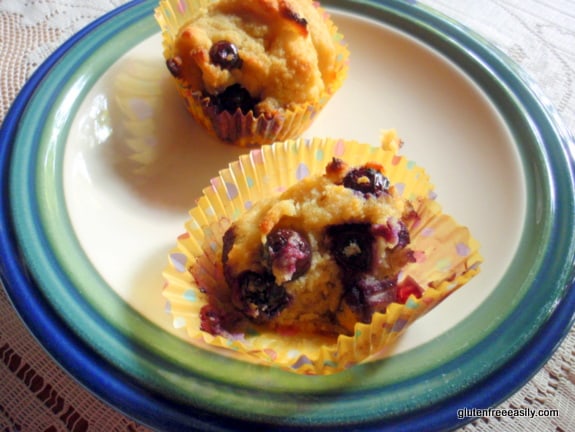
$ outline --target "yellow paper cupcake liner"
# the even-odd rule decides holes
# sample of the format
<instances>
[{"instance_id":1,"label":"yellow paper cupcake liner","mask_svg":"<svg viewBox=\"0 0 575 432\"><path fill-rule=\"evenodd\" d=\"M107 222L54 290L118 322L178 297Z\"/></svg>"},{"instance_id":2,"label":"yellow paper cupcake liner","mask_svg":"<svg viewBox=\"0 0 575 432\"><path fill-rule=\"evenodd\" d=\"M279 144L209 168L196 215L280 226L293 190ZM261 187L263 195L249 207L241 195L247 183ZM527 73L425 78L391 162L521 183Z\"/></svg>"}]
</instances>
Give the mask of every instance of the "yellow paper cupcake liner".
<instances>
[{"instance_id":1,"label":"yellow paper cupcake liner","mask_svg":"<svg viewBox=\"0 0 575 432\"><path fill-rule=\"evenodd\" d=\"M388 348L411 323L429 311L478 272L481 260L478 242L472 238L467 228L457 225L452 218L441 213L441 207L433 200L434 192L427 173L420 167L395 152L352 141L329 139L300 140L276 143L250 152L219 173L190 212L191 218L186 224L186 231L178 240L177 247L170 253L169 264L165 272L166 285L163 292L170 304L175 326L186 327L192 343L207 349L225 348L228 354L238 359L276 367L302 374L329 374L343 370L356 364L381 358ZM324 172L326 164L334 157L341 158L351 166L374 162L383 165L387 176L400 194L412 201L419 216L408 227L411 237L411 249L416 251L418 261L405 267L403 273L415 279L425 290L421 298L410 297L405 304L392 303L384 313L375 313L370 324L357 323L353 336L330 337L290 332L275 332L249 323L241 335L215 336L200 330L200 310L208 301L206 291L225 298L226 284L222 274L221 257L222 237L229 225L261 198L279 193L306 176Z\"/></svg>"},{"instance_id":2,"label":"yellow paper cupcake liner","mask_svg":"<svg viewBox=\"0 0 575 432\"><path fill-rule=\"evenodd\" d=\"M245 114L239 110L232 114L226 111L218 113L199 89L193 89L182 79L174 78L178 92L185 101L187 109L194 119L213 135L228 143L240 146L259 146L298 137L302 133L308 128L333 95L342 85L347 75L349 51L336 27L327 12L317 5L319 11L323 17L336 44L336 59L335 74L332 80L326 83L326 90L314 101L295 105L287 109L281 109L272 115L261 114L255 117L252 111ZM181 27L205 11L209 4L218 0L161 0L155 11L155 17L162 31L163 53L166 60L173 58L176 39Z\"/></svg>"}]
</instances>

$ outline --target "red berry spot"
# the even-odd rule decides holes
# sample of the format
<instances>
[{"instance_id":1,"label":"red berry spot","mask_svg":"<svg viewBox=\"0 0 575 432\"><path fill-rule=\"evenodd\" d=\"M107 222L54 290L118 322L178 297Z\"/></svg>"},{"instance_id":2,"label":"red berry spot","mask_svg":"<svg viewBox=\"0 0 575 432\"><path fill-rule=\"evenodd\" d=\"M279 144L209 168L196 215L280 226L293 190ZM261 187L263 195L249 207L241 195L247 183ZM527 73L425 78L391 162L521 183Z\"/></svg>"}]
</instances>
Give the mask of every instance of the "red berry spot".
<instances>
[{"instance_id":1,"label":"red berry spot","mask_svg":"<svg viewBox=\"0 0 575 432\"><path fill-rule=\"evenodd\" d=\"M417 282L409 276L399 284L397 288L397 302L405 304L409 297L413 295L417 298L422 298L423 290Z\"/></svg>"}]
</instances>

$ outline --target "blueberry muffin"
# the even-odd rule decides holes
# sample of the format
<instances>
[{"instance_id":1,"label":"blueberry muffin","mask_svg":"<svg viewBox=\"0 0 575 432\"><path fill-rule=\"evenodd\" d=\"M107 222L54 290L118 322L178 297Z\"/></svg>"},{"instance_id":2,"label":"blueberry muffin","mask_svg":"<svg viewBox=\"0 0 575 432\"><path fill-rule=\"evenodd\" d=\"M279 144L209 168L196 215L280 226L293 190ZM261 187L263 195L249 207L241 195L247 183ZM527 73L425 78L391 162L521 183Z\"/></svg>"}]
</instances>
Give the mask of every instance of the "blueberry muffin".
<instances>
[{"instance_id":1,"label":"blueberry muffin","mask_svg":"<svg viewBox=\"0 0 575 432\"><path fill-rule=\"evenodd\" d=\"M165 269L163 295L176 328L185 328L191 344L247 362L279 367L299 374L332 374L363 362L380 360L409 326L478 274L482 260L478 243L467 228L442 211L429 176L423 168L396 153L402 142L393 131L386 131L380 149L366 143L329 138L301 139L277 143L252 150L219 172L190 211L190 216Z\"/></svg>"},{"instance_id":2,"label":"blueberry muffin","mask_svg":"<svg viewBox=\"0 0 575 432\"><path fill-rule=\"evenodd\" d=\"M256 324L278 329L297 327L298 331L306 333L352 334L356 322L369 323L374 312L383 313L391 302L404 303L411 294L419 298L424 290L410 278L401 280L400 273L406 264L415 262L415 253L410 247L410 234L407 227L418 216L410 203L399 196L379 165L369 164L352 168L340 159L334 158L327 166L324 174L306 178L284 191L281 195L260 201L231 226L224 234L222 256L223 272L236 310ZM208 332L222 327L214 310L210 310L202 327Z\"/></svg>"},{"instance_id":3,"label":"blueberry muffin","mask_svg":"<svg viewBox=\"0 0 575 432\"><path fill-rule=\"evenodd\" d=\"M329 17L316 3L309 0L222 0L188 5L192 10L186 14L176 13L172 1L163 0L155 15L164 31L164 53L168 69L175 79L192 115L211 131L225 141L240 145L257 145L295 137L305 130L319 111L341 85L346 73L348 52ZM182 16L183 24L168 17Z\"/></svg>"}]
</instances>

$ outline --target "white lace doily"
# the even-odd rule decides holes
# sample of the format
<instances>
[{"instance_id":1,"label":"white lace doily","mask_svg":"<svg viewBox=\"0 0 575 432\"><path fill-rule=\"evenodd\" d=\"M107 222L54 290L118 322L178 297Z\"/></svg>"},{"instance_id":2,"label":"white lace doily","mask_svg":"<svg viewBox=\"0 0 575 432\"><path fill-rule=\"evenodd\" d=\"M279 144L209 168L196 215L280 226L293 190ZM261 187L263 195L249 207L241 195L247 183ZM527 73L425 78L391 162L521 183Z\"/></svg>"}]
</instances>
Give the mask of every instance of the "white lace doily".
<instances>
[{"instance_id":1,"label":"white lace doily","mask_svg":"<svg viewBox=\"0 0 575 432\"><path fill-rule=\"evenodd\" d=\"M143 431L147 429L98 400L79 385L57 366L30 335L13 310L4 292L0 289L0 430L7 431ZM474 30L505 53L530 75L557 110L570 130L575 133L575 0L489 0L483 1L425 0L420 2L436 9ZM0 97L0 119L4 118L19 90L38 65L71 35L95 19L125 2L121 0L0 0ZM560 416L551 418L492 417L480 419L462 428L465 432L486 431L518 431L534 430L564 432L575 431L575 329L573 329L552 358L527 384L500 407L507 408L557 409Z\"/></svg>"}]
</instances>

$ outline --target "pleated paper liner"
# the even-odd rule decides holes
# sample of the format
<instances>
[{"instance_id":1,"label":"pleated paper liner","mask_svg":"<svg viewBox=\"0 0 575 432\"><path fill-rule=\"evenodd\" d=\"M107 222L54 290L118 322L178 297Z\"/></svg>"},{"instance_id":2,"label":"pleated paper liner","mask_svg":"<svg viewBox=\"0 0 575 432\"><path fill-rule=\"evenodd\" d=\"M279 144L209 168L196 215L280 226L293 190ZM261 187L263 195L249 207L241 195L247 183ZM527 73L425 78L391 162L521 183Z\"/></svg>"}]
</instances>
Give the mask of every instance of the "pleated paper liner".
<instances>
[{"instance_id":1,"label":"pleated paper liner","mask_svg":"<svg viewBox=\"0 0 575 432\"><path fill-rule=\"evenodd\" d=\"M288 139L296 138L310 126L316 117L343 83L347 75L349 52L340 34L326 11L317 6L335 42L336 52L335 76L326 83L326 89L316 100L293 105L289 109L285 107L272 114L268 113L255 116L252 110L244 114L239 109L234 113L224 111L218 112L209 99L202 93L201 89L193 89L182 79L174 78L177 89L192 117L212 134L229 143L240 146L258 146ZM174 46L181 27L206 11L210 4L218 0L161 0L155 12L155 17L162 31L163 45L163 53L166 61L174 56Z\"/></svg>"},{"instance_id":2,"label":"pleated paper liner","mask_svg":"<svg viewBox=\"0 0 575 432\"><path fill-rule=\"evenodd\" d=\"M424 169L392 151L357 142L332 139L299 139L264 146L243 156L214 178L190 213L191 218L186 224L186 232L178 238L177 247L170 253L169 264L164 273L166 282L163 293L168 300L176 327L185 327L192 343L206 349L225 348L228 355L241 360L282 368L299 374L331 374L366 361L373 361L385 355L386 349L414 321L429 311L478 272L481 259L479 245L467 228L460 226L450 217L441 212L441 207L434 200L433 187ZM341 158L351 166L374 162L384 165L386 175L402 196L413 201L419 216L408 228L412 237L411 247L418 255L417 262L404 267L403 274L416 280L425 290L421 298L410 297L405 304L392 303L384 313L375 313L370 324L356 323L354 336L330 337L298 333L295 329L285 333L270 331L246 321L244 331L227 337L215 336L200 330L200 310L208 301L207 293L225 301L227 288L222 273L221 259L222 237L228 226L261 198L279 193L306 176L322 173L333 157Z\"/></svg>"}]
</instances>

